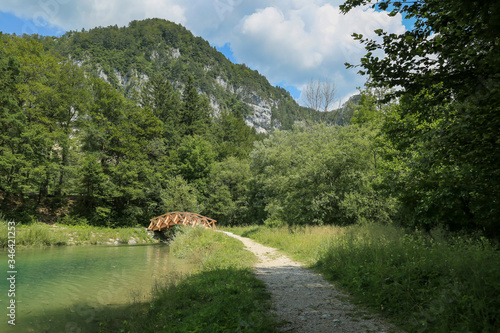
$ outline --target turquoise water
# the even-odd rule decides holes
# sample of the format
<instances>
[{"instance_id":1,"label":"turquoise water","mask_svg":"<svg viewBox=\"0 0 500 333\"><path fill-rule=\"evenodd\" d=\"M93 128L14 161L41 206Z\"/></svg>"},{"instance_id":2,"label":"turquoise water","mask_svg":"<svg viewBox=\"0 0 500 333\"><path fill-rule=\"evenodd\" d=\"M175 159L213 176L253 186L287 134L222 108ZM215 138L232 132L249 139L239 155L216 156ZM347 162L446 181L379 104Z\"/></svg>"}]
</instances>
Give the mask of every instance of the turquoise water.
<instances>
[{"instance_id":1,"label":"turquoise water","mask_svg":"<svg viewBox=\"0 0 500 333\"><path fill-rule=\"evenodd\" d=\"M124 307L131 304L150 300L153 286L161 285L177 276L190 270L190 266L183 261L169 256L169 248L163 245L149 245L121 246L80 246L16 250L15 312L15 327L8 324L10 310L7 308L11 299L8 294L10 286L7 261L8 252L0 251L0 266L4 277L0 282L0 332L12 333L16 332L69 332L74 333L97 332L101 320L115 316L117 320L124 320L120 316Z\"/></svg>"}]
</instances>

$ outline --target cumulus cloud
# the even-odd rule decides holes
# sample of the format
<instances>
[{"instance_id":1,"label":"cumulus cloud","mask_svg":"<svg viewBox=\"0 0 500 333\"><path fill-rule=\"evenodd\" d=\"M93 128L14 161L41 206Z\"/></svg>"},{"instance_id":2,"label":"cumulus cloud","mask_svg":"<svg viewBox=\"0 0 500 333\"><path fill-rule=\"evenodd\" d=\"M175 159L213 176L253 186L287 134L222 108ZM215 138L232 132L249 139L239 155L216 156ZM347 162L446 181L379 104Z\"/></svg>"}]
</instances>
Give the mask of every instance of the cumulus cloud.
<instances>
[{"instance_id":1,"label":"cumulus cloud","mask_svg":"<svg viewBox=\"0 0 500 333\"><path fill-rule=\"evenodd\" d=\"M387 31L400 33L404 31L404 27L401 23L401 17L390 17L383 13L367 8L358 8L346 15L341 14L338 7L328 4L308 4L301 8L285 10L275 7L267 7L245 17L242 21L239 29L241 37L234 40L232 44L236 58L262 71L271 81L278 82L285 80L288 85L293 85L301 89L310 79L331 80L336 84L339 97L351 95L355 90L356 86L362 86L365 79L357 75L355 70L345 70L344 62L358 63L360 58L365 52L363 46L351 36L353 32L361 33L366 37L376 38L373 30L381 28Z\"/></svg>"},{"instance_id":2,"label":"cumulus cloud","mask_svg":"<svg viewBox=\"0 0 500 333\"><path fill-rule=\"evenodd\" d=\"M186 19L184 14L185 8L177 3L173 0L143 0L139 1L133 0L41 0L37 1L27 0L8 1L0 0L0 10L6 12L12 12L17 16L29 20L32 25L31 29L36 31L36 27L50 25L59 27L65 30L79 30L83 28L89 29L99 26L107 26L111 25L126 26L131 20L141 20L147 18L154 17L163 18L178 23L185 24Z\"/></svg>"},{"instance_id":3,"label":"cumulus cloud","mask_svg":"<svg viewBox=\"0 0 500 333\"><path fill-rule=\"evenodd\" d=\"M79 30L83 28L112 25L125 26L131 21L154 17L162 18L182 24L196 35L202 36L214 45L221 46L230 43L236 59L266 76L272 84L283 84L301 89L312 79L329 79L334 81L338 91L337 97L345 97L355 92L357 86L363 86L365 79L356 74L357 69L345 70L344 62L358 63L361 56L365 53L362 45L351 37L353 32L360 33L367 37L375 37L373 30L381 28L389 32L402 33L404 29L401 16L390 17L384 13L377 12L370 8L357 8L345 15L340 13L339 6L344 0L209 0L141 0L20 0L14 1L0 0L0 10L13 13L32 22L31 32L36 32L36 25L54 25L66 30Z\"/></svg>"}]
</instances>

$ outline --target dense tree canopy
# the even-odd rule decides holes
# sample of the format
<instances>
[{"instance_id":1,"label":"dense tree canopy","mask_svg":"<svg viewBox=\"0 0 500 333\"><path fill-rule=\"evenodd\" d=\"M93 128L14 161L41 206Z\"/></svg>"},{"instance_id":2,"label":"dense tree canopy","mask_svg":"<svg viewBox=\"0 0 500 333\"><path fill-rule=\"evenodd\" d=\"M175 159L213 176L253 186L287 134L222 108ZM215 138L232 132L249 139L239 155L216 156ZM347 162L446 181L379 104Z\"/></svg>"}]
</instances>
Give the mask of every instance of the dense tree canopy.
<instances>
[{"instance_id":1,"label":"dense tree canopy","mask_svg":"<svg viewBox=\"0 0 500 333\"><path fill-rule=\"evenodd\" d=\"M369 127L337 127L297 125L292 132L276 132L269 138L259 143L251 154L252 168L256 176L255 180L258 193L257 197L264 198L262 205L256 209L265 210L267 218L300 224L349 224L372 220L387 222L392 214L392 206L391 199L383 198L375 189L379 180L377 165L380 156L374 144L375 130Z\"/></svg>"},{"instance_id":2,"label":"dense tree canopy","mask_svg":"<svg viewBox=\"0 0 500 333\"><path fill-rule=\"evenodd\" d=\"M65 58L46 50L36 39L2 35L0 53L0 121L2 128L0 139L0 194L2 212L21 221L30 221L35 218L53 220L68 214L76 221L113 226L132 225L146 221L152 216L164 213L163 209L187 209L202 213L209 195L207 189L214 163L235 156L246 158L253 142L257 137L243 121L240 102L236 101L219 118L215 118L206 97L197 90L192 76L181 91L175 90L166 77L159 73L151 78L143 88L139 98L127 98L122 91L100 78L84 72L83 68Z\"/></svg>"},{"instance_id":3,"label":"dense tree canopy","mask_svg":"<svg viewBox=\"0 0 500 333\"><path fill-rule=\"evenodd\" d=\"M402 173L397 180L398 195L404 204L409 223L431 227L437 224L444 224L453 228L478 227L494 232L499 227L500 215L500 141L500 6L497 2L456 0L450 1L418 0L414 1L380 1L373 5L377 9L390 11L390 16L401 12L405 17L417 19L414 28L402 34L389 34L381 30L375 32L382 38L381 42L365 39L362 35L354 34L366 47L367 53L361 60L361 72L370 75L375 86L387 86L397 88L392 94L387 95L386 100L400 96L400 106L397 112L389 117L384 127L385 135L400 153L393 155L394 168ZM370 1L348 0L341 8L345 11ZM385 57L379 59L377 49L385 52Z\"/></svg>"},{"instance_id":4,"label":"dense tree canopy","mask_svg":"<svg viewBox=\"0 0 500 333\"><path fill-rule=\"evenodd\" d=\"M270 89L264 79L246 67L229 65L213 48L178 25L160 20L133 22L126 28L111 27L68 33L62 39L0 35L0 196L2 213L23 223L36 219L56 220L70 215L68 222L115 226L147 224L148 219L171 210L188 210L215 218L222 224L256 223L277 224L348 224L375 221L382 223L397 222L411 227L483 230L495 236L500 222L500 122L498 72L498 5L483 1L379 1L374 7L416 18L415 28L400 35L378 31L381 43L355 35L365 44L368 52L359 65L371 78L368 87L335 112L318 112L299 107L282 88ZM260 136L244 122L251 111L243 95L226 91L216 81L222 79L233 84L243 82L268 97L281 96L280 103L272 108L273 126L287 129ZM219 112L212 111L208 95L219 97ZM341 8L345 11L368 2L350 0ZM377 58L382 50L386 57Z\"/></svg>"}]
</instances>

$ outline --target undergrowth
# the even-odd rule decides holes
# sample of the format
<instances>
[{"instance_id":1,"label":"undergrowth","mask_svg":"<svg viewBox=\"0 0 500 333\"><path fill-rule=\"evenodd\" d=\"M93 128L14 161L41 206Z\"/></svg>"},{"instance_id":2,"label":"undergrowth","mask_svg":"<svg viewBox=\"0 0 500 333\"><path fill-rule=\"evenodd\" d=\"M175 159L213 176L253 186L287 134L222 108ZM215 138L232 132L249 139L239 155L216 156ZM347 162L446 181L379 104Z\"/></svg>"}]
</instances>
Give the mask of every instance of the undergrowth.
<instances>
[{"instance_id":1,"label":"undergrowth","mask_svg":"<svg viewBox=\"0 0 500 333\"><path fill-rule=\"evenodd\" d=\"M33 223L29 224L18 224L15 228L15 237L16 247L39 247L69 245L85 245L108 244L126 244L133 239L137 243L150 243L154 242L144 230L144 228L115 228L99 227L84 225L77 226L61 225L58 224L50 225L42 223ZM6 247L8 238L8 229L7 222L0 217L0 248Z\"/></svg>"},{"instance_id":2,"label":"undergrowth","mask_svg":"<svg viewBox=\"0 0 500 333\"><path fill-rule=\"evenodd\" d=\"M270 295L266 292L264 284L254 276L251 269L256 257L244 249L242 243L223 234L202 228L187 227L176 233L170 249L173 255L194 262L199 268L194 274L186 276L156 290L154 302L146 305L142 313L132 315L118 327L106 324L101 325L101 332L266 332L275 332L275 323L269 313L270 305Z\"/></svg>"},{"instance_id":3,"label":"undergrowth","mask_svg":"<svg viewBox=\"0 0 500 333\"><path fill-rule=\"evenodd\" d=\"M288 227L274 228L258 227L234 228L230 230L268 245L276 247L297 259L307 262L316 269L351 292L357 301L386 316L403 328L411 332L500 332L500 253L497 245L486 239L479 237L451 235L441 230L434 230L429 234L418 231L408 232L396 226L371 224L346 227Z\"/></svg>"}]
</instances>

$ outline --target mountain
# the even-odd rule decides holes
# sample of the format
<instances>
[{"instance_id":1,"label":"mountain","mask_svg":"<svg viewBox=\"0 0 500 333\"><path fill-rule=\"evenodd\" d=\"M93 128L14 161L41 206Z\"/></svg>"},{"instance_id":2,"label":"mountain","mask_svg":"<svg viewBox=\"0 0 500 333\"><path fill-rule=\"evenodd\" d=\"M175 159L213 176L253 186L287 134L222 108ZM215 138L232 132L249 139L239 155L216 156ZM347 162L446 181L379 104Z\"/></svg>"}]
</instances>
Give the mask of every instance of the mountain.
<instances>
[{"instance_id":1,"label":"mountain","mask_svg":"<svg viewBox=\"0 0 500 333\"><path fill-rule=\"evenodd\" d=\"M235 98L243 103L243 115L247 124L253 127L259 132L266 132L274 128L286 129L291 127L296 120L320 120L325 118L325 113L321 117L318 112L299 106L285 89L272 86L264 76L242 64L234 64L201 37L196 37L183 26L162 19L148 19L141 21L133 21L126 27L111 26L94 28L88 31L70 31L59 38L51 37L38 37L45 48L70 58L88 72L100 77L111 84L126 96L133 99L139 95L142 88L152 75L160 74L181 92L190 75L194 77L196 89L208 97L214 113L218 113L225 108L230 110Z\"/></svg>"}]
</instances>

